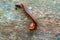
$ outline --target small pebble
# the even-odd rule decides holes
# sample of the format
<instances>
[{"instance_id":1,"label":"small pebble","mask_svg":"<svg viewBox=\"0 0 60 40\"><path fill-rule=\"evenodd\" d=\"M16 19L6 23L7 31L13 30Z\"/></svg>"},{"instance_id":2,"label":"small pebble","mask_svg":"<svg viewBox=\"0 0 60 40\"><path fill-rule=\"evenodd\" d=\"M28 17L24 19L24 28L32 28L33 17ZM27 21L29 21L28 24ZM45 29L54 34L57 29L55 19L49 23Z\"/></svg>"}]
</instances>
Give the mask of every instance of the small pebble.
<instances>
[{"instance_id":1,"label":"small pebble","mask_svg":"<svg viewBox=\"0 0 60 40\"><path fill-rule=\"evenodd\" d=\"M58 2L54 1L52 2L55 4Z\"/></svg>"},{"instance_id":2,"label":"small pebble","mask_svg":"<svg viewBox=\"0 0 60 40\"><path fill-rule=\"evenodd\" d=\"M42 15L39 15L40 18Z\"/></svg>"},{"instance_id":3,"label":"small pebble","mask_svg":"<svg viewBox=\"0 0 60 40\"><path fill-rule=\"evenodd\" d=\"M17 28L20 26L15 26Z\"/></svg>"},{"instance_id":4,"label":"small pebble","mask_svg":"<svg viewBox=\"0 0 60 40\"><path fill-rule=\"evenodd\" d=\"M27 20L29 18L24 18L24 20Z\"/></svg>"},{"instance_id":5,"label":"small pebble","mask_svg":"<svg viewBox=\"0 0 60 40\"><path fill-rule=\"evenodd\" d=\"M29 7L27 8L31 10L32 8L33 7Z\"/></svg>"}]
</instances>

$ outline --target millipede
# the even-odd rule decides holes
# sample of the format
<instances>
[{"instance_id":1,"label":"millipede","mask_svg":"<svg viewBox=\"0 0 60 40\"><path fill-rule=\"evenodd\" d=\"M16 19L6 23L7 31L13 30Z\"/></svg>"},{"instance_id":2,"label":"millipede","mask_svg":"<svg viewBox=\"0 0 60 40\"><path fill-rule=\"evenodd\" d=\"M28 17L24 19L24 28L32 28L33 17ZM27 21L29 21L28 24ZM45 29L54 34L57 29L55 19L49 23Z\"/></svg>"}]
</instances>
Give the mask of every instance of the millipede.
<instances>
[{"instance_id":1,"label":"millipede","mask_svg":"<svg viewBox=\"0 0 60 40\"><path fill-rule=\"evenodd\" d=\"M21 8L22 8L25 13L31 18L33 22L29 25L29 30L32 31L36 29L37 24L35 19L33 19L35 18L31 16L31 12L27 10L29 9L23 4L25 3L19 3L21 4L18 3L16 4L15 5L16 8L14 9Z\"/></svg>"}]
</instances>

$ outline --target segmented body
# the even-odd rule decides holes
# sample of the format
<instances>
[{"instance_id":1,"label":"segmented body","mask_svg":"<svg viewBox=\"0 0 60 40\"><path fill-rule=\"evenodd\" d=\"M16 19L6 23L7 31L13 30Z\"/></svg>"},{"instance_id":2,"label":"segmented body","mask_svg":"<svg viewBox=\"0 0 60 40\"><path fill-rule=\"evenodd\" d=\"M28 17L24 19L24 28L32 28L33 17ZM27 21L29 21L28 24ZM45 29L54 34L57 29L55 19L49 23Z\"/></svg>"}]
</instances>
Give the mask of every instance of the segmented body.
<instances>
[{"instance_id":1,"label":"segmented body","mask_svg":"<svg viewBox=\"0 0 60 40\"><path fill-rule=\"evenodd\" d=\"M36 29L37 24L34 18L34 17L31 16L31 12L27 10L29 9L22 3L20 4L16 4L15 6L19 8L22 8L25 13L32 19L33 23L30 24L29 30L32 31L35 29Z\"/></svg>"}]
</instances>

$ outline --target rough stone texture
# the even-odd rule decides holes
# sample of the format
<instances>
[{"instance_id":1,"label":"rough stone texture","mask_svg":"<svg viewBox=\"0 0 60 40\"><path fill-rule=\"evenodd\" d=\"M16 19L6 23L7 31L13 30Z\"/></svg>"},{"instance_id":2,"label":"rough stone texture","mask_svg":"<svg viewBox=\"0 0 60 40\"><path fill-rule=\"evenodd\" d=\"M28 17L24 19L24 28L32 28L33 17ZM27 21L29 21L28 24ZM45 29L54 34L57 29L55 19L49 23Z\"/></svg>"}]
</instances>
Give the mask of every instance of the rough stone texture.
<instances>
[{"instance_id":1,"label":"rough stone texture","mask_svg":"<svg viewBox=\"0 0 60 40\"><path fill-rule=\"evenodd\" d=\"M60 40L60 0L0 0L0 40ZM39 22L36 30L32 31L29 31L28 29L29 25L32 21L31 18L28 17L21 9L15 10L15 5L14 7L15 3L16 3L19 2L21 3L22 2L26 3L29 10L30 11L32 12L32 17L33 15L38 22Z\"/></svg>"}]
</instances>

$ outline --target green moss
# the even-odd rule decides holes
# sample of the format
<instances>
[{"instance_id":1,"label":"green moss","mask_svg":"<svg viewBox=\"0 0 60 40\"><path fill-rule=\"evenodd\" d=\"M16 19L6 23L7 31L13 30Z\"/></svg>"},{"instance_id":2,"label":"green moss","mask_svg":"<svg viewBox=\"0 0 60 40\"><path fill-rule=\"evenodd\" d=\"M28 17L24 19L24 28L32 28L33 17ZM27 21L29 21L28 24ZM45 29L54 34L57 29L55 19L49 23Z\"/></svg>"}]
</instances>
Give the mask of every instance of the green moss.
<instances>
[{"instance_id":1,"label":"green moss","mask_svg":"<svg viewBox=\"0 0 60 40\"><path fill-rule=\"evenodd\" d=\"M59 35L55 35L55 40L60 40Z\"/></svg>"},{"instance_id":2,"label":"green moss","mask_svg":"<svg viewBox=\"0 0 60 40\"><path fill-rule=\"evenodd\" d=\"M3 14L2 10L1 12L0 10L0 16L4 15Z\"/></svg>"},{"instance_id":3,"label":"green moss","mask_svg":"<svg viewBox=\"0 0 60 40\"><path fill-rule=\"evenodd\" d=\"M48 3L43 1L42 3L43 5L47 5Z\"/></svg>"}]
</instances>

